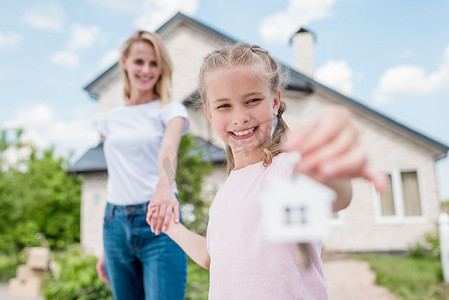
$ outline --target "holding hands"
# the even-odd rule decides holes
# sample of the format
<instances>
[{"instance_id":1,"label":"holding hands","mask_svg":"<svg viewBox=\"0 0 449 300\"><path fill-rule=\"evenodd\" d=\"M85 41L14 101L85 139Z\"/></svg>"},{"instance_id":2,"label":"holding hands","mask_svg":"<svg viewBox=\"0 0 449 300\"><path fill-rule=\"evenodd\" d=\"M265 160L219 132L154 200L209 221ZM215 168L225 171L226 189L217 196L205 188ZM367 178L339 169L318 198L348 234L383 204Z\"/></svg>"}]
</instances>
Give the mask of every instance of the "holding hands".
<instances>
[{"instance_id":1,"label":"holding hands","mask_svg":"<svg viewBox=\"0 0 449 300\"><path fill-rule=\"evenodd\" d=\"M297 164L295 168L295 172L304 174L314 179L323 183L338 179L348 179L360 177L372 182L377 190L381 192L386 188L386 177L380 172L373 170L368 167L366 153L358 143L358 130L351 114L345 107L331 106L322 113L310 127L292 131L287 134L288 139L284 146L284 151L299 151L301 154L301 159Z\"/></svg>"},{"instance_id":2,"label":"holding hands","mask_svg":"<svg viewBox=\"0 0 449 300\"><path fill-rule=\"evenodd\" d=\"M175 196L173 192L173 188L168 188L158 187L155 192L148 206L148 210L146 219L148 223L151 227L152 232L158 235L162 232L166 231L171 220L178 224L180 218L179 213L179 203Z\"/></svg>"}]
</instances>

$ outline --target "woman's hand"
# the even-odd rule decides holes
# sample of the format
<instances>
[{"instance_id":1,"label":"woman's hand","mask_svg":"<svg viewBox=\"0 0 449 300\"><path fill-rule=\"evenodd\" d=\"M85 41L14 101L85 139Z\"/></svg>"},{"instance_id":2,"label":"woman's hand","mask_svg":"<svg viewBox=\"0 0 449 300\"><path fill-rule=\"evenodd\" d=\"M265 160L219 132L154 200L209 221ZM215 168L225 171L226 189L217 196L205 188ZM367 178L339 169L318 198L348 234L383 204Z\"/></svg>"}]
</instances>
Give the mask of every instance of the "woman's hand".
<instances>
[{"instance_id":1,"label":"woman's hand","mask_svg":"<svg viewBox=\"0 0 449 300\"><path fill-rule=\"evenodd\" d=\"M152 202L150 202L148 206L147 219L147 221L150 225L151 227L153 216L154 218L154 213L158 210L157 205ZM167 227L162 226L161 231L162 232L166 234L169 235L170 228L171 230L175 224L176 224L173 217L171 217L169 223ZM156 232L155 231L152 226L151 228L152 232ZM177 222L178 224L180 223L178 222Z\"/></svg>"},{"instance_id":2,"label":"woman's hand","mask_svg":"<svg viewBox=\"0 0 449 300\"><path fill-rule=\"evenodd\" d=\"M147 222L151 227L152 232L158 235L162 232L166 231L171 220L173 218L175 223L179 223L180 216L179 215L179 203L175 196L173 188L166 187L168 188L158 186L148 206L148 210L146 218Z\"/></svg>"},{"instance_id":3,"label":"woman's hand","mask_svg":"<svg viewBox=\"0 0 449 300\"><path fill-rule=\"evenodd\" d=\"M105 258L104 251L100 256L96 264L96 268L98 276L103 282L108 283L110 283L109 282L105 269Z\"/></svg>"},{"instance_id":4,"label":"woman's hand","mask_svg":"<svg viewBox=\"0 0 449 300\"><path fill-rule=\"evenodd\" d=\"M299 151L301 154L301 159L295 167L295 172L302 173L319 181L325 183L337 179L348 179L361 177L373 183L375 187L378 191L383 191L386 187L386 176L380 172L370 169L367 163L367 154L358 143L358 139L359 131L350 112L343 107L333 106L324 111L312 125L308 128L292 131L287 134L287 141L284 146L284 151Z\"/></svg>"}]
</instances>

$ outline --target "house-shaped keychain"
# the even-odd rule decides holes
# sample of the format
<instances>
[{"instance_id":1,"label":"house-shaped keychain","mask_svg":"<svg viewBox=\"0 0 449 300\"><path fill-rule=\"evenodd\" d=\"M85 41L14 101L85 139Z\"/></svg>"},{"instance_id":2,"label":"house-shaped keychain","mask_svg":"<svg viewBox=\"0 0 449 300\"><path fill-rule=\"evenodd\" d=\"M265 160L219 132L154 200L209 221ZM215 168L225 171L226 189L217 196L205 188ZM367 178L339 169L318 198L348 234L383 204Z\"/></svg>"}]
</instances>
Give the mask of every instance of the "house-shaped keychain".
<instances>
[{"instance_id":1,"label":"house-shaped keychain","mask_svg":"<svg viewBox=\"0 0 449 300\"><path fill-rule=\"evenodd\" d=\"M266 235L269 240L283 242L291 242L304 243L322 240L328 230L328 224L331 211L331 205L336 195L334 191L326 186L304 175L295 175L291 178L273 178L262 197L263 205L263 215Z\"/></svg>"}]
</instances>

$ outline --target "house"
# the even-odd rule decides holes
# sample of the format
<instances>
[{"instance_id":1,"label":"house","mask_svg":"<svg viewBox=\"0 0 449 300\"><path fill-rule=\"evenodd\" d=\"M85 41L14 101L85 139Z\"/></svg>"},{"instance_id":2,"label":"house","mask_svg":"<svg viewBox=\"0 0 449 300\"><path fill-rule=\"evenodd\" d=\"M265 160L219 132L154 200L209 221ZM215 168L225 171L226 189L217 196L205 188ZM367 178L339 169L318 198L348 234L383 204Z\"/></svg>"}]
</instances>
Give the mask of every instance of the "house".
<instances>
[{"instance_id":1,"label":"house","mask_svg":"<svg viewBox=\"0 0 449 300\"><path fill-rule=\"evenodd\" d=\"M391 186L389 192L379 195L371 184L363 180L353 180L354 197L350 207L333 216L330 234L325 239L323 248L334 251L405 251L410 244L420 240L426 232L434 230L440 210L440 202L438 198L435 167L436 161L447 156L448 147L395 121L384 115L312 79L314 66L313 49L314 35L305 29L301 29L290 39L295 55L294 69L286 66L291 71L283 96L288 108L284 115L287 123L293 128L309 123L325 108L332 104L342 105L352 112L361 132L361 144L368 152L370 162L373 167L384 171L389 175ZM179 12L157 30L164 40L174 62L174 99L186 104L191 120L190 133L198 138L207 147L205 152L213 161L223 160L222 145L214 134L202 112L193 109L187 100L197 90L197 77L203 57L209 52L226 44L233 44L235 40ZM86 251L95 253L101 251L101 234L103 211L106 198L106 187L107 173L101 144L89 151L69 168L69 172L83 174L81 238ZM87 91L104 111L123 103L122 94L122 75L117 62L85 87ZM213 174L207 178L207 187L212 188L225 180L226 172L224 165L217 164Z\"/></svg>"}]
</instances>

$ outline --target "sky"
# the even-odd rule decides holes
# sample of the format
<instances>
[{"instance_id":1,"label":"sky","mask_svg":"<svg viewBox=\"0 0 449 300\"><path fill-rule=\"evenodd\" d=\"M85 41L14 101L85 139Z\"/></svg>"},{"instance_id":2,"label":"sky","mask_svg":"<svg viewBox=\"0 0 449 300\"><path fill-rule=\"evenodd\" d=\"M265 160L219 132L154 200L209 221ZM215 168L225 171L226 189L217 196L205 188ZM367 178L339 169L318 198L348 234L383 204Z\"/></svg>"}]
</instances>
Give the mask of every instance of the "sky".
<instances>
[{"instance_id":1,"label":"sky","mask_svg":"<svg viewBox=\"0 0 449 300\"><path fill-rule=\"evenodd\" d=\"M72 153L71 160L76 160L90 147L95 146L100 141L95 126L98 110L96 102L83 88L118 60L120 46L135 29L155 30L179 11L237 40L259 45L270 51L279 61L293 66L293 52L288 39L302 26L315 33L315 79L409 127L445 145L449 145L449 21L449 1L441 0L428 1L408 0L397 1L377 0L129 0L21 0L0 0L0 128L24 127L25 138L40 147L54 146L61 155ZM440 198L449 200L449 158L436 162Z\"/></svg>"}]
</instances>

